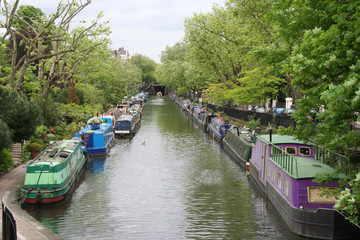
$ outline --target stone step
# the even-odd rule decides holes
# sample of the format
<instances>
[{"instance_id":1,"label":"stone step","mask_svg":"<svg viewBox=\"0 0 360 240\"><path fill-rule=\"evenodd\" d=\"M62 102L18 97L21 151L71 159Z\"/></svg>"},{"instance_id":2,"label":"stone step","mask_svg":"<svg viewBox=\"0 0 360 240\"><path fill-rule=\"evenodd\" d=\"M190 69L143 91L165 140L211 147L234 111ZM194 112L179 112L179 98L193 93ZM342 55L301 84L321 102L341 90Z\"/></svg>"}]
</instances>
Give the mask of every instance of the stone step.
<instances>
[{"instance_id":1,"label":"stone step","mask_svg":"<svg viewBox=\"0 0 360 240\"><path fill-rule=\"evenodd\" d=\"M21 158L22 152L21 145L22 147L21 143L16 143L14 144L13 144L11 148L12 150L12 156L15 164L17 165L21 164Z\"/></svg>"}]
</instances>

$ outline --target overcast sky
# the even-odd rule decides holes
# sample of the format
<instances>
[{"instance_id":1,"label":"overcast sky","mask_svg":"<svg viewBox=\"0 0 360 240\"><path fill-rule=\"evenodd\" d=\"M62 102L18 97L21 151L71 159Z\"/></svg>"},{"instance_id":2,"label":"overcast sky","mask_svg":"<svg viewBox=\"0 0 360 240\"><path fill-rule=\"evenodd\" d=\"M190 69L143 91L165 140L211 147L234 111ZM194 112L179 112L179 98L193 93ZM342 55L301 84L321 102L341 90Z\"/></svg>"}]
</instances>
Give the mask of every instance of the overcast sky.
<instances>
[{"instance_id":1,"label":"overcast sky","mask_svg":"<svg viewBox=\"0 0 360 240\"><path fill-rule=\"evenodd\" d=\"M83 10L80 15L80 19L93 19L99 11L104 11L104 20L109 20L109 25L112 31L110 37L113 42L111 46L114 49L123 47L128 50L131 55L138 53L147 56L160 63L160 55L167 45L172 46L177 42L182 40L184 36L184 21L186 17L190 17L195 13L206 13L211 11L213 5L216 4L223 6L226 0L92 0L92 3ZM20 0L20 5L32 5L40 9L47 15L55 12L58 0Z\"/></svg>"}]
</instances>

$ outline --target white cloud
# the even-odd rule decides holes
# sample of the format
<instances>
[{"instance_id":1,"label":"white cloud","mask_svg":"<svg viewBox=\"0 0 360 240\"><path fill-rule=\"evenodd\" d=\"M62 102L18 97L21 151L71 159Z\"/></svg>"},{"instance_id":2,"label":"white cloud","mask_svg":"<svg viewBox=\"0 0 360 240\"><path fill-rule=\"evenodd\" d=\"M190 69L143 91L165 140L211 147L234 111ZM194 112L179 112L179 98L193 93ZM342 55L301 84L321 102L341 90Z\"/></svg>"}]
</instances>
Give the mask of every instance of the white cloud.
<instances>
[{"instance_id":1,"label":"white cloud","mask_svg":"<svg viewBox=\"0 0 360 240\"><path fill-rule=\"evenodd\" d=\"M160 61L160 57L161 51L165 50L166 45L172 46L183 38L184 23L185 17L190 17L195 13L205 13L210 11L214 3L218 3L221 7L226 0L129 0L123 1L115 0L92 0L92 3L82 11L77 19L87 20L88 21L95 18L101 10L104 14L104 20L109 20L109 25L112 31L110 37L113 43L112 48L124 47L132 54L137 53L148 56L158 62ZM46 0L22 0L19 4L32 5L41 9L47 14L55 12L58 1Z\"/></svg>"}]
</instances>

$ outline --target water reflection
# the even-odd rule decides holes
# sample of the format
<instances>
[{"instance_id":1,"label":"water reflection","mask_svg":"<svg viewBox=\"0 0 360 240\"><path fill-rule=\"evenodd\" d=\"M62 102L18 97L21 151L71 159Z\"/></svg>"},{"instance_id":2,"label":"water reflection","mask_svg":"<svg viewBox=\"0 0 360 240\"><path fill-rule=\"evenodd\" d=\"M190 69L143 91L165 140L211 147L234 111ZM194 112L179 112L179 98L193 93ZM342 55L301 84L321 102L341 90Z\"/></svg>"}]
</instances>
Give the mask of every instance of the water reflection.
<instances>
[{"instance_id":1,"label":"water reflection","mask_svg":"<svg viewBox=\"0 0 360 240\"><path fill-rule=\"evenodd\" d=\"M178 108L166 98L152 98L146 105L143 112L142 125L135 137L128 139L118 139L106 159L94 158L89 160L85 179L76 191L71 201L58 211L42 209L31 212L34 216L56 232L65 239L290 239L296 238L286 227L280 217L251 185L246 174L222 149L221 145L214 141L202 130L194 127L192 121Z\"/></svg>"},{"instance_id":2,"label":"water reflection","mask_svg":"<svg viewBox=\"0 0 360 240\"><path fill-rule=\"evenodd\" d=\"M91 157L90 159L89 157L87 164L88 170L95 173L98 172L103 172L104 170L104 166L106 158L107 157Z\"/></svg>"}]
</instances>

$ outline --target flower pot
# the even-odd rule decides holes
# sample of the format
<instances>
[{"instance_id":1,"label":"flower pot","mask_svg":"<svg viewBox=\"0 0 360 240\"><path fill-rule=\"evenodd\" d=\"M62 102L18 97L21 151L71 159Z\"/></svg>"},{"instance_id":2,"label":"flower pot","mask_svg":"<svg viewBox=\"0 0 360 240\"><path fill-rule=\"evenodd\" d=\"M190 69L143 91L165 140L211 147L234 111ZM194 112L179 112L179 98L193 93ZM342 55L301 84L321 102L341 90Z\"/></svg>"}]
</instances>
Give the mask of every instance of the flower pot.
<instances>
[{"instance_id":1,"label":"flower pot","mask_svg":"<svg viewBox=\"0 0 360 240\"><path fill-rule=\"evenodd\" d=\"M34 152L32 153L31 154L33 160L36 156L38 156L39 153L37 152Z\"/></svg>"}]
</instances>

